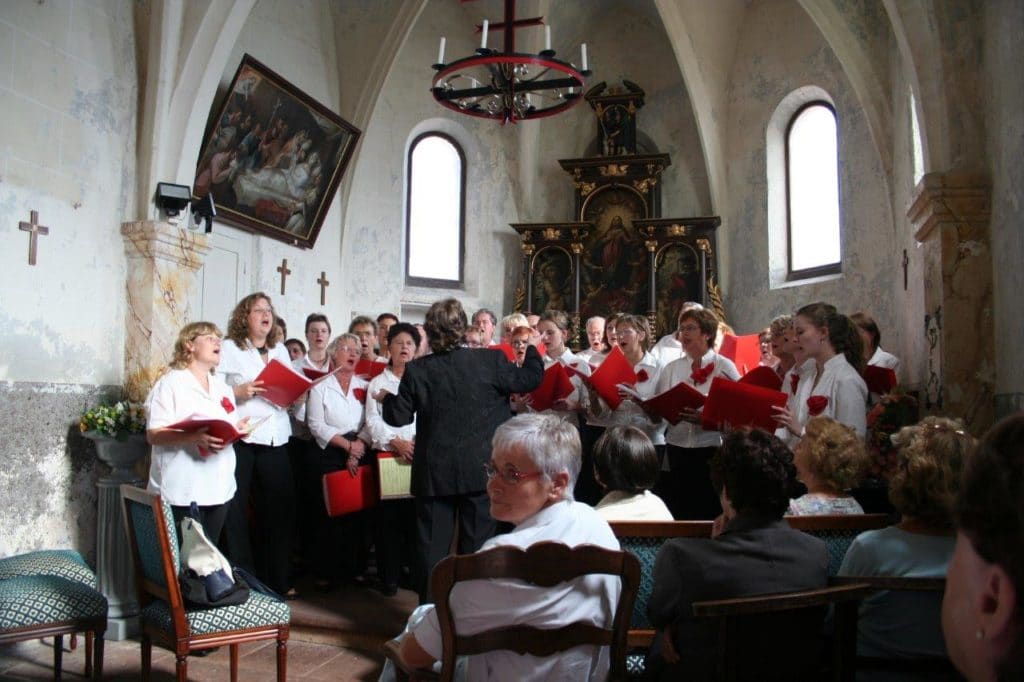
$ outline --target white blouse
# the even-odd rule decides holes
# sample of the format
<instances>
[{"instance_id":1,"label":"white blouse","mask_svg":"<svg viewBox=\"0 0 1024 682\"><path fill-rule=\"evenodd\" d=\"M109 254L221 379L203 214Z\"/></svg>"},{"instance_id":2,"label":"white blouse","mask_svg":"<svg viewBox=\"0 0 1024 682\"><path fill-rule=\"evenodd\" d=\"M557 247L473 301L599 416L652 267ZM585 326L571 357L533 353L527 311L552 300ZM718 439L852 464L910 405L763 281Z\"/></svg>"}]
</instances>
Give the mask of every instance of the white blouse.
<instances>
[{"instance_id":1,"label":"white blouse","mask_svg":"<svg viewBox=\"0 0 1024 682\"><path fill-rule=\"evenodd\" d=\"M898 374L900 366L900 360L894 355L878 347L877 347L871 358L867 362L868 365L881 367L891 369Z\"/></svg>"},{"instance_id":2,"label":"white blouse","mask_svg":"<svg viewBox=\"0 0 1024 682\"><path fill-rule=\"evenodd\" d=\"M368 396L368 384L364 379L353 375L350 381L348 394L344 392L336 376L319 383L311 390L307 403L307 424L318 445L325 449L334 436L354 432L359 432L363 426L364 404Z\"/></svg>"},{"instance_id":3,"label":"white blouse","mask_svg":"<svg viewBox=\"0 0 1024 682\"><path fill-rule=\"evenodd\" d=\"M401 379L389 367L369 382L365 407L365 424L364 431L373 448L378 450L389 451L391 439L398 438L404 440L414 441L416 432L415 425L415 415L412 423L401 427L393 427L383 419L381 404L373 398L382 389L393 395L398 394Z\"/></svg>"},{"instance_id":4,"label":"white blouse","mask_svg":"<svg viewBox=\"0 0 1024 682\"><path fill-rule=\"evenodd\" d=\"M290 408L292 420L292 432L294 436L303 440L310 441L312 437L306 424L306 402L308 398L308 393L298 399ZM330 372L330 356L325 356L324 362L320 365L309 358L308 354L293 362L292 366L295 371L305 376L304 369L310 369L320 372Z\"/></svg>"},{"instance_id":5,"label":"white blouse","mask_svg":"<svg viewBox=\"0 0 1024 682\"><path fill-rule=\"evenodd\" d=\"M661 370L655 395L665 392L680 383L684 382L706 396L714 378L720 376L735 381L739 379L738 371L732 361L716 353L710 349L701 359L701 368L714 364L714 369L703 384L698 385L691 379L693 360L687 355L671 362ZM667 424L665 439L667 443L678 447L689 448L716 447L721 444L721 432L704 430L700 425L682 421L675 425Z\"/></svg>"},{"instance_id":6,"label":"white blouse","mask_svg":"<svg viewBox=\"0 0 1024 682\"><path fill-rule=\"evenodd\" d=\"M625 398L616 409L612 410L603 399L598 398L598 404L590 403L588 423L599 426L608 427L619 425L630 425L638 428L647 434L655 445L664 445L664 421L652 421L637 402ZM642 399L646 400L656 394L656 387L661 367L650 353L646 352L639 362L634 367L638 380L635 389Z\"/></svg>"},{"instance_id":7,"label":"white blouse","mask_svg":"<svg viewBox=\"0 0 1024 682\"><path fill-rule=\"evenodd\" d=\"M805 424L810 417L808 400L819 396L827 399L827 403L820 415L830 417L841 423L852 427L862 439L866 433L866 409L868 393L864 380L854 367L850 365L843 354L839 353L825 363L820 377L815 386L813 377L817 374L816 364L811 370L807 384L809 391L799 391L801 398L805 392L807 396L798 403L800 424Z\"/></svg>"},{"instance_id":8,"label":"white blouse","mask_svg":"<svg viewBox=\"0 0 1024 682\"><path fill-rule=\"evenodd\" d=\"M161 494L168 503L175 506L189 506L193 501L202 506L223 504L231 500L236 490L234 473L236 462L233 446L228 446L205 457L200 454L197 445L153 445L147 489ZM186 419L194 414L223 419L235 424L243 418L235 407L233 392L219 376L211 375L209 382L209 391L205 390L192 372L187 369L172 369L161 377L152 388L146 400L148 430L156 430ZM230 413L224 405L231 405Z\"/></svg>"},{"instance_id":9,"label":"white blouse","mask_svg":"<svg viewBox=\"0 0 1024 682\"><path fill-rule=\"evenodd\" d=\"M806 400L809 395L815 372L815 363L813 359L807 359L802 364L793 366L783 378L783 383L780 390L787 394L787 408L794 414L801 425L807 422L807 409ZM792 433L788 428L783 426L776 430L775 435L792 449L800 441L800 436ZM797 377L797 383L794 391L792 380L793 376Z\"/></svg>"},{"instance_id":10,"label":"white blouse","mask_svg":"<svg viewBox=\"0 0 1024 682\"><path fill-rule=\"evenodd\" d=\"M573 424L578 424L578 409L585 408L588 403L587 394L581 378L572 372L568 372L573 390L565 399L568 406L567 410L557 410L553 408L545 411L559 416ZM545 355L544 360L545 371L557 362L568 368L585 376L590 376L590 366L586 361L566 348L557 360Z\"/></svg>"},{"instance_id":11,"label":"white blouse","mask_svg":"<svg viewBox=\"0 0 1024 682\"><path fill-rule=\"evenodd\" d=\"M268 417L245 441L250 443L273 446L286 444L291 433L290 419L287 410L261 398L256 397L239 402L238 407L239 418L247 416L254 421ZM241 349L233 340L225 339L221 347L221 359L217 371L228 385L232 387L253 381L266 366L257 349L247 339L245 350ZM276 359L286 366L291 366L292 362L285 347L282 343L268 349L267 363L272 359Z\"/></svg>"}]
</instances>

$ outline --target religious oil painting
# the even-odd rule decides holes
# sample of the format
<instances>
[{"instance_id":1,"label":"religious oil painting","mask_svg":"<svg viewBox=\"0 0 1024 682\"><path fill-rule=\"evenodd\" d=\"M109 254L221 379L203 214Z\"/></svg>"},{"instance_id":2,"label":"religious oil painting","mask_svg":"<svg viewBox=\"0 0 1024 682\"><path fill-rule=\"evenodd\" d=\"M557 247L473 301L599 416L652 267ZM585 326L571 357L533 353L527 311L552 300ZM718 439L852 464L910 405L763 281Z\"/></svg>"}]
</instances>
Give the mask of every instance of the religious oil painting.
<instances>
[{"instance_id":1,"label":"religious oil painting","mask_svg":"<svg viewBox=\"0 0 1024 682\"><path fill-rule=\"evenodd\" d=\"M702 270L701 263L696 250L687 243L671 243L666 245L656 254L656 294L655 299L656 309L657 329L668 333L675 330L678 312L683 302L700 300Z\"/></svg>"},{"instance_id":2,"label":"religious oil painting","mask_svg":"<svg viewBox=\"0 0 1024 682\"><path fill-rule=\"evenodd\" d=\"M192 195L197 199L212 193L218 220L302 247L312 248L360 135L360 131L249 55L245 55L219 108L199 157Z\"/></svg>"},{"instance_id":3,"label":"religious oil painting","mask_svg":"<svg viewBox=\"0 0 1024 682\"><path fill-rule=\"evenodd\" d=\"M538 251L533 260L532 275L532 299L529 309L538 314L547 310L572 310L573 306L571 295L573 284L572 259L569 253L561 247L549 247Z\"/></svg>"},{"instance_id":4,"label":"religious oil painting","mask_svg":"<svg viewBox=\"0 0 1024 682\"><path fill-rule=\"evenodd\" d=\"M581 276L580 307L582 318L622 311L642 311L648 308L649 287L647 253L633 223L634 219L646 218L646 206L642 197L630 187L610 185L593 193L583 206L581 219L594 223L594 234L585 242L581 262Z\"/></svg>"}]
</instances>

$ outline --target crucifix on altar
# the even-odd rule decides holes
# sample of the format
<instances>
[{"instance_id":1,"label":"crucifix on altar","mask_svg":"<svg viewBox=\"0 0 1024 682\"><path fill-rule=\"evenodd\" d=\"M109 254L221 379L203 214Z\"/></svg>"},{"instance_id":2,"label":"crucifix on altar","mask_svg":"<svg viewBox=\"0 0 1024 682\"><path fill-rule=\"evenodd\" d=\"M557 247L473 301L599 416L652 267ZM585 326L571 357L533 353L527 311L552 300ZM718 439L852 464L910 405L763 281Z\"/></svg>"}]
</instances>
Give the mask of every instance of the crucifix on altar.
<instances>
[{"instance_id":1,"label":"crucifix on altar","mask_svg":"<svg viewBox=\"0 0 1024 682\"><path fill-rule=\"evenodd\" d=\"M36 265L37 259L37 239L40 234L44 236L48 235L49 231L48 227L40 225L38 218L38 212L34 210L30 210L30 222L21 221L19 224L19 229L30 233L30 238L28 262L30 266Z\"/></svg>"}]
</instances>

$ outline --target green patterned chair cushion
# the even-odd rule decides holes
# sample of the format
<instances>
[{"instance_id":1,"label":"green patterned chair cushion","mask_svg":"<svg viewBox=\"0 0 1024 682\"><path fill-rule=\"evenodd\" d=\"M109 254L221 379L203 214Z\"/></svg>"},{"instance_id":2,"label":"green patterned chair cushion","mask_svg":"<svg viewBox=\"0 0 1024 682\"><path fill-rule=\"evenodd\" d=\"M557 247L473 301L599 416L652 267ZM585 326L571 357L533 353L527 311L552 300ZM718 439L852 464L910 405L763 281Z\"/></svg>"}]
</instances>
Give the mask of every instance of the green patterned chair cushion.
<instances>
[{"instance_id":1,"label":"green patterned chair cushion","mask_svg":"<svg viewBox=\"0 0 1024 682\"><path fill-rule=\"evenodd\" d=\"M139 559L142 565L142 571L145 578L162 587L167 587L159 539L157 523L149 506L132 500L128 500L129 509L135 529L135 538L138 545ZM171 548L173 565L179 566L177 537L173 530L173 515L168 504L163 502L165 520L168 525L169 544Z\"/></svg>"},{"instance_id":2,"label":"green patterned chair cushion","mask_svg":"<svg viewBox=\"0 0 1024 682\"><path fill-rule=\"evenodd\" d=\"M46 575L62 577L94 588L97 584L96 576L79 553L72 550L40 550L0 559L0 579L36 575Z\"/></svg>"},{"instance_id":3,"label":"green patterned chair cushion","mask_svg":"<svg viewBox=\"0 0 1024 682\"><path fill-rule=\"evenodd\" d=\"M652 627L647 619L646 608L653 588L654 568L658 552L668 538L662 537L619 537L621 549L630 552L639 559L641 570L641 578L639 583L630 625L630 629L648 629Z\"/></svg>"},{"instance_id":4,"label":"green patterned chair cushion","mask_svg":"<svg viewBox=\"0 0 1024 682\"><path fill-rule=\"evenodd\" d=\"M69 621L86 618L106 617L108 605L107 598L98 591L79 582L56 576L37 576L16 577L0 580L0 629L4 630Z\"/></svg>"},{"instance_id":5,"label":"green patterned chair cushion","mask_svg":"<svg viewBox=\"0 0 1024 682\"><path fill-rule=\"evenodd\" d=\"M185 610L191 636L212 633L290 623L290 609L286 604L252 590L248 599L244 604L206 609ZM142 609L141 616L144 623L153 625L159 629L169 633L174 632L169 605L161 600L155 600Z\"/></svg>"},{"instance_id":6,"label":"green patterned chair cushion","mask_svg":"<svg viewBox=\"0 0 1024 682\"><path fill-rule=\"evenodd\" d=\"M832 577L836 576L846 553L854 538L863 531L859 529L831 529L825 530L803 531L822 540L826 545L829 557L828 575Z\"/></svg>"}]
</instances>

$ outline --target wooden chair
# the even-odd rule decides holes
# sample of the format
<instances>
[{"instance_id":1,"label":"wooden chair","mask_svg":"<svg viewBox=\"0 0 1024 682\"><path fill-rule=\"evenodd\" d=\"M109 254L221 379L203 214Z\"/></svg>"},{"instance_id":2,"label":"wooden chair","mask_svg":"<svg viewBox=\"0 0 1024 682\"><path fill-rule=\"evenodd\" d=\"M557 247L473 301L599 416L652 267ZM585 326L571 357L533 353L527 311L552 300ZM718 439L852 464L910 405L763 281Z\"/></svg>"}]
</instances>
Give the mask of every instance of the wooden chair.
<instances>
[{"instance_id":1,"label":"wooden chair","mask_svg":"<svg viewBox=\"0 0 1024 682\"><path fill-rule=\"evenodd\" d=\"M856 659L858 670L874 670L895 673L914 673L941 676L935 679L962 679L947 656L935 657L896 658L892 657L872 657L858 655ZM862 584L867 585L874 593L886 591L909 592L922 592L935 595L940 602L947 581L943 578L896 577L886 576L836 576L829 579L830 585L839 585ZM935 623L935 627L939 627L939 623Z\"/></svg>"},{"instance_id":2,"label":"wooden chair","mask_svg":"<svg viewBox=\"0 0 1024 682\"><path fill-rule=\"evenodd\" d=\"M852 584L805 591L693 603L693 615L699 619L713 619L717 626L716 648L714 653L715 679L727 682L742 680L817 680L830 679L836 682L853 682L855 673L856 629L859 602L872 591L864 584ZM834 606L834 629L830 647L828 676L824 676L818 664L814 643L820 640L826 611L829 606Z\"/></svg>"},{"instance_id":3,"label":"wooden chair","mask_svg":"<svg viewBox=\"0 0 1024 682\"><path fill-rule=\"evenodd\" d=\"M630 553L586 545L572 548L557 542L540 542L524 550L516 547L499 547L477 554L448 556L435 566L431 580L431 586L442 634L443 651L440 676L428 671L408 669L398 658L398 642L391 640L385 646L385 653L395 664L400 679L424 680L439 679L448 682L453 677L456 657L503 649L544 658L580 645L610 646L609 680L625 680L626 633L640 574L639 562ZM472 635L457 635L449 598L453 587L460 581L487 579L514 579L548 587L590 574L606 574L619 576L622 582L620 595L610 627L599 627L587 622L575 622L551 629L520 625L497 628Z\"/></svg>"},{"instance_id":4,"label":"wooden chair","mask_svg":"<svg viewBox=\"0 0 1024 682\"><path fill-rule=\"evenodd\" d=\"M192 651L228 645L230 649L230 680L236 682L238 675L238 643L269 639L277 640L277 681L285 682L290 610L286 604L254 591L244 604L204 609L192 608L184 603L178 581L179 549L171 508L159 495L130 485L121 485L124 514L140 603L142 674L143 681L149 680L153 639L175 652L177 680L187 681L187 656Z\"/></svg>"}]
</instances>

